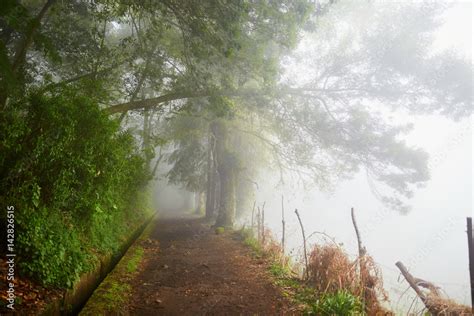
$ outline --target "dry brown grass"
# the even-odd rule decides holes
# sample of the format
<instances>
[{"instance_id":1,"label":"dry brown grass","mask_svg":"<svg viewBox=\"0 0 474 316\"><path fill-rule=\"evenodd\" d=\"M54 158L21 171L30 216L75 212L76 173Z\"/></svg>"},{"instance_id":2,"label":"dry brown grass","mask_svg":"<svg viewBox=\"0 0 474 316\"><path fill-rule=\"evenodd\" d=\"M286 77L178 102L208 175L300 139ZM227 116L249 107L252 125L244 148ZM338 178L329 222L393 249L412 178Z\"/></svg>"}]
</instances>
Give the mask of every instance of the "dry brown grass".
<instances>
[{"instance_id":1,"label":"dry brown grass","mask_svg":"<svg viewBox=\"0 0 474 316\"><path fill-rule=\"evenodd\" d=\"M324 244L322 245L314 245L309 254L309 261L308 266L309 278L308 282L320 293L335 293L339 290L347 290L354 295L360 298L365 304L368 315L390 315L393 314L381 306L381 302L389 300L383 286L383 279L380 270L370 256L366 255L355 261L350 259L343 249L334 244Z\"/></svg>"},{"instance_id":2,"label":"dry brown grass","mask_svg":"<svg viewBox=\"0 0 474 316\"><path fill-rule=\"evenodd\" d=\"M473 315L471 307L459 304L454 301L450 299L440 297L436 295L428 295L426 299L428 305L430 305L433 309L437 311L436 315L449 316L458 316Z\"/></svg>"},{"instance_id":3,"label":"dry brown grass","mask_svg":"<svg viewBox=\"0 0 474 316\"><path fill-rule=\"evenodd\" d=\"M324 293L328 292L332 293L342 289L354 288L354 283L356 279L356 267L354 263L349 260L348 256L344 253L342 249L334 245L314 245L309 254L308 267L309 283L320 293Z\"/></svg>"},{"instance_id":4,"label":"dry brown grass","mask_svg":"<svg viewBox=\"0 0 474 316\"><path fill-rule=\"evenodd\" d=\"M285 266L288 265L289 261L289 257L285 256L280 242L276 240L276 239L269 230L265 229L264 232L265 238L263 239L264 243L261 246L265 254L274 261L276 261L280 263Z\"/></svg>"},{"instance_id":5,"label":"dry brown grass","mask_svg":"<svg viewBox=\"0 0 474 316\"><path fill-rule=\"evenodd\" d=\"M383 279L382 272L371 256L366 254L362 258L358 258L360 270L359 277L359 287L360 294L364 299L367 313L371 315L390 315L394 314L384 308L380 303L388 301L388 296L383 286Z\"/></svg>"}]
</instances>

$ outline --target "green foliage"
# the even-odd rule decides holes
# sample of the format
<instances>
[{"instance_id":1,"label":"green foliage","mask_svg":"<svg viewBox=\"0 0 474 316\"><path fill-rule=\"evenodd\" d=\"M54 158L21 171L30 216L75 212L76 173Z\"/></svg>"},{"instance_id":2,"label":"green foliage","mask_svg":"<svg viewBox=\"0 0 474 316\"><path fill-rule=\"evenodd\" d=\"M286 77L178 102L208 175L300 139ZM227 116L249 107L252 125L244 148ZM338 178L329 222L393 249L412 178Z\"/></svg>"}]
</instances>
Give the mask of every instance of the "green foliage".
<instances>
[{"instance_id":1,"label":"green foliage","mask_svg":"<svg viewBox=\"0 0 474 316\"><path fill-rule=\"evenodd\" d=\"M359 299L347 291L341 290L336 293L332 294L326 294L321 297L312 307L312 312L317 315L327 316L338 315L352 315L363 314L363 305Z\"/></svg>"},{"instance_id":2,"label":"green foliage","mask_svg":"<svg viewBox=\"0 0 474 316\"><path fill-rule=\"evenodd\" d=\"M201 117L197 117L186 115L178 115L167 122L163 131L166 138L172 140L175 145L167 160L172 166L166 175L170 183L184 186L188 190L192 192L203 192L206 188L206 182L208 146L203 140L207 139L208 122ZM198 111L204 105L200 102L188 102L189 110L193 113Z\"/></svg>"},{"instance_id":3,"label":"green foliage","mask_svg":"<svg viewBox=\"0 0 474 316\"><path fill-rule=\"evenodd\" d=\"M113 281L110 283L110 287L106 293L102 296L104 300L104 305L115 306L123 304L126 302L126 297L125 293L127 293L131 290L131 286L128 284L121 284L117 282Z\"/></svg>"},{"instance_id":4,"label":"green foliage","mask_svg":"<svg viewBox=\"0 0 474 316\"><path fill-rule=\"evenodd\" d=\"M138 265L141 261L144 253L144 249L141 247L137 247L133 255L130 259L127 264L127 271L128 273L132 273L136 271L138 267Z\"/></svg>"},{"instance_id":5,"label":"green foliage","mask_svg":"<svg viewBox=\"0 0 474 316\"><path fill-rule=\"evenodd\" d=\"M85 250L80 241L80 236L76 230L69 230L71 224L57 212L50 212L43 207L30 213L28 217L19 212L17 221L19 229L17 240L18 253L24 259L19 261L19 266L22 272L28 275L33 276L46 285L53 285L71 287L80 275L80 273L90 268L92 262L91 257ZM28 261L24 261L25 257L28 257Z\"/></svg>"},{"instance_id":6,"label":"green foliage","mask_svg":"<svg viewBox=\"0 0 474 316\"><path fill-rule=\"evenodd\" d=\"M227 97L223 96L216 95L209 98L209 105L207 108L207 110L214 114L218 118L222 118L231 119L235 116L236 106L235 102L231 99Z\"/></svg>"},{"instance_id":7,"label":"green foliage","mask_svg":"<svg viewBox=\"0 0 474 316\"><path fill-rule=\"evenodd\" d=\"M253 233L251 229L244 229L240 231L240 233L243 238L243 243L251 249L253 250L254 254L258 257L262 256L263 254L263 250L257 239L253 236Z\"/></svg>"},{"instance_id":8,"label":"green foliage","mask_svg":"<svg viewBox=\"0 0 474 316\"><path fill-rule=\"evenodd\" d=\"M15 209L17 248L20 272L35 278L43 284L61 287L71 287L81 274L93 266L97 254L116 251L125 237L145 216L144 194L137 191L143 191L147 176L142 159L137 153L130 134L118 131L118 125L104 114L96 104L87 98L64 90L60 96L46 96L32 95L19 102L10 105L11 109L0 116L0 173L2 180L0 184L0 200L3 205L13 205Z\"/></svg>"},{"instance_id":9,"label":"green foliage","mask_svg":"<svg viewBox=\"0 0 474 316\"><path fill-rule=\"evenodd\" d=\"M215 233L219 235L219 234L223 234L225 232L225 228L223 227L218 227L215 229Z\"/></svg>"},{"instance_id":10,"label":"green foliage","mask_svg":"<svg viewBox=\"0 0 474 316\"><path fill-rule=\"evenodd\" d=\"M280 263L275 261L273 262L272 262L269 268L270 272L276 277L284 277L290 275L290 271L291 272L288 266L287 265L283 265Z\"/></svg>"}]
</instances>

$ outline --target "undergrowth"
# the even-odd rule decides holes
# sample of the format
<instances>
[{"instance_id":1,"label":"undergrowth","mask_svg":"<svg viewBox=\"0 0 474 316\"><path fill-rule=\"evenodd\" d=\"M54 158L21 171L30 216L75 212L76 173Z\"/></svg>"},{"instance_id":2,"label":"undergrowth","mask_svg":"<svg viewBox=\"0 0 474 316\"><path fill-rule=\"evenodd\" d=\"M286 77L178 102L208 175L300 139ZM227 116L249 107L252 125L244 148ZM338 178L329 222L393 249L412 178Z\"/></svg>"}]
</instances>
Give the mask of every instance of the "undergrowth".
<instances>
[{"instance_id":1,"label":"undergrowth","mask_svg":"<svg viewBox=\"0 0 474 316\"><path fill-rule=\"evenodd\" d=\"M311 308L312 313L316 315L328 316L337 315L364 315L364 308L363 304L358 297L352 294L346 290L340 290L334 293L323 294L320 298L318 298L314 304L312 304Z\"/></svg>"},{"instance_id":2,"label":"undergrowth","mask_svg":"<svg viewBox=\"0 0 474 316\"><path fill-rule=\"evenodd\" d=\"M132 287L128 284L123 284L116 282L118 281L112 281L114 282L110 282L110 287L103 297L108 306L113 306L116 304L123 304L127 301L125 293L126 293L130 292L131 288Z\"/></svg>"},{"instance_id":3,"label":"undergrowth","mask_svg":"<svg viewBox=\"0 0 474 316\"><path fill-rule=\"evenodd\" d=\"M301 312L306 315L370 315L380 313L386 315L390 313L382 308L378 302L375 291L370 297L365 290L365 295L360 291L361 287L357 277L355 266L356 262L352 262L342 250L329 245L315 246L310 254L309 273L310 277L307 281L300 278L298 273L294 271L295 267L287 256L284 256L280 245L267 231L264 237L256 238L252 229L242 229L240 233L243 243L251 249L254 256L266 259L268 264L268 270L272 276L274 283L281 289L283 294L295 305L300 307ZM365 268L365 281L370 283L372 290L381 288L381 282L377 274L374 274L374 267L370 265L370 258L362 263ZM369 299L370 309L368 309L364 298Z\"/></svg>"},{"instance_id":4,"label":"undergrowth","mask_svg":"<svg viewBox=\"0 0 474 316\"><path fill-rule=\"evenodd\" d=\"M351 260L343 249L338 245L334 243L327 244L322 244L314 245L309 254L308 276L309 275L308 283L319 293L334 295L332 299L338 302L344 299L345 304L339 304L340 307L347 306L363 306L363 310L368 314L375 315L379 314L384 315L392 314L381 305L389 299L383 287L383 279L380 270L377 266L372 258L367 254L355 260ZM362 304L357 304L351 298L356 298Z\"/></svg>"},{"instance_id":5,"label":"undergrowth","mask_svg":"<svg viewBox=\"0 0 474 316\"><path fill-rule=\"evenodd\" d=\"M146 185L149 176L146 170L144 160L130 133L119 130L119 124L104 113L99 106L88 98L71 91L63 90L60 95L31 95L10 106L10 111L0 113L0 204L13 206L15 210L15 228L16 232L15 251L18 257L19 274L28 276L45 286L63 288L71 288L81 274L92 269L99 262L98 258L102 255L116 252L129 234L151 214L147 204ZM6 228L6 212L0 214L0 224Z\"/></svg>"}]
</instances>

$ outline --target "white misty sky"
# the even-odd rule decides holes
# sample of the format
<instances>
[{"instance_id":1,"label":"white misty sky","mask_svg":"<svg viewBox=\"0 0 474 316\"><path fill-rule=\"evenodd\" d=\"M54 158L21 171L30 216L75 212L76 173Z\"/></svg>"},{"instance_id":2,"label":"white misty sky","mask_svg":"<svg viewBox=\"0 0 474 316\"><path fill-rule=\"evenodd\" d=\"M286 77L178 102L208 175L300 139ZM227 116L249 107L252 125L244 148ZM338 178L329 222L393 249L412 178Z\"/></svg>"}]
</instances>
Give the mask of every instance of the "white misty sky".
<instances>
[{"instance_id":1,"label":"white misty sky","mask_svg":"<svg viewBox=\"0 0 474 316\"><path fill-rule=\"evenodd\" d=\"M449 1L454 3L454 6L446 12L444 16L445 22L438 32L436 46L442 49L450 48L454 48L470 59L472 56L472 26L473 0L467 1Z\"/></svg>"}]
</instances>

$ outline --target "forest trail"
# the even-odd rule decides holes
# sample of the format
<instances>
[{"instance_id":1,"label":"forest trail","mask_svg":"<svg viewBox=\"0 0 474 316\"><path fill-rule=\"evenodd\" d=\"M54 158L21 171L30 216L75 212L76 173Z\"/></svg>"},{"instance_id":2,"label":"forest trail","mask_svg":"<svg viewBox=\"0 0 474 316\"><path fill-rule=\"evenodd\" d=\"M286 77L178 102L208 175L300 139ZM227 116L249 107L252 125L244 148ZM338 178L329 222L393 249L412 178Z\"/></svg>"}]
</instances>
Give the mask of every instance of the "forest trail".
<instances>
[{"instance_id":1,"label":"forest trail","mask_svg":"<svg viewBox=\"0 0 474 316\"><path fill-rule=\"evenodd\" d=\"M131 315L269 315L292 314L289 302L271 280L264 261L252 257L251 251L243 245L236 234L226 233L218 235L200 219L160 219L147 240L143 241L144 257L140 271L131 283L133 296L130 302L129 309Z\"/></svg>"}]
</instances>

